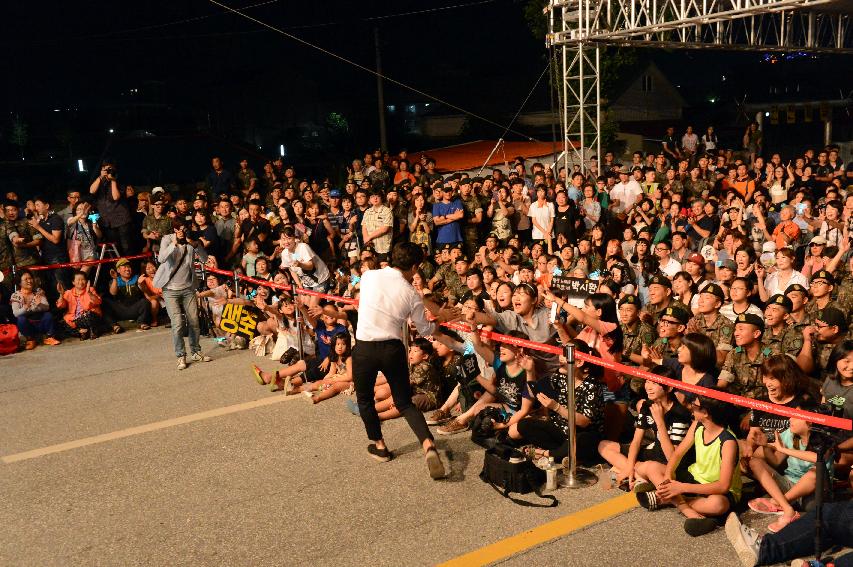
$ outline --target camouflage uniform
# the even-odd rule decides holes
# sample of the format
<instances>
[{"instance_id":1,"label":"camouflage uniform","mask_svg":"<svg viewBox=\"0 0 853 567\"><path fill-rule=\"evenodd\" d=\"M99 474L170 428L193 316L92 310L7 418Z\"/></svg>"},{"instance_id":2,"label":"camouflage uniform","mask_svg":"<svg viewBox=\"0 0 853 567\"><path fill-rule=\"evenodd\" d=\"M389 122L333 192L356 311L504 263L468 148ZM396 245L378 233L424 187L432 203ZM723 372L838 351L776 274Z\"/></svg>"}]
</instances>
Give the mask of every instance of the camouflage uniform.
<instances>
[{"instance_id":1,"label":"camouflage uniform","mask_svg":"<svg viewBox=\"0 0 853 567\"><path fill-rule=\"evenodd\" d=\"M669 302L664 305L657 306L650 303L643 308L643 311L652 315L653 319L653 326L657 326L661 312L669 307L676 307L681 309L688 313L692 312L689 307L688 307L679 301L670 298Z\"/></svg>"},{"instance_id":2,"label":"camouflage uniform","mask_svg":"<svg viewBox=\"0 0 853 567\"><path fill-rule=\"evenodd\" d=\"M463 237L465 245L465 253L470 260L478 249L478 224L469 224L469 220L475 218L478 211L482 212L483 209L481 201L473 194L466 199L461 199L461 203L464 211Z\"/></svg>"},{"instance_id":3,"label":"camouflage uniform","mask_svg":"<svg viewBox=\"0 0 853 567\"><path fill-rule=\"evenodd\" d=\"M437 401L441 387L441 382L433 366L428 361L424 361L412 367L410 374L410 381L413 395L421 395L426 398L430 407L420 411L428 411L437 407Z\"/></svg>"},{"instance_id":4,"label":"camouflage uniform","mask_svg":"<svg viewBox=\"0 0 853 567\"><path fill-rule=\"evenodd\" d=\"M794 356L798 355L803 346L802 332L786 326L780 334L774 336L771 329L766 329L762 337L762 346L771 348L774 353L790 354Z\"/></svg>"},{"instance_id":5,"label":"camouflage uniform","mask_svg":"<svg viewBox=\"0 0 853 567\"><path fill-rule=\"evenodd\" d=\"M624 338L623 345L624 343L622 358L624 364L633 365L630 361L630 355L634 354L641 355L642 345L651 346L656 338L656 334L653 328L649 325L641 321L637 321L632 329L624 324L620 324Z\"/></svg>"},{"instance_id":6,"label":"camouflage uniform","mask_svg":"<svg viewBox=\"0 0 853 567\"><path fill-rule=\"evenodd\" d=\"M843 311L849 315L849 311L844 311L842 307L838 302L831 300L822 308L818 306L816 301L812 300L807 303L804 308L806 315L806 319L810 325L814 324L819 312L823 309L830 308L835 308Z\"/></svg>"},{"instance_id":7,"label":"camouflage uniform","mask_svg":"<svg viewBox=\"0 0 853 567\"><path fill-rule=\"evenodd\" d=\"M808 318L809 317L805 317L802 322L795 322L789 317L786 318L786 324L788 329L793 333L802 338L805 327L811 324Z\"/></svg>"},{"instance_id":8,"label":"camouflage uniform","mask_svg":"<svg viewBox=\"0 0 853 567\"><path fill-rule=\"evenodd\" d=\"M837 294L836 302L841 310L848 314L848 323L853 323L853 275L846 266L843 271L843 275L839 276L836 286ZM849 265L849 263L844 264Z\"/></svg>"},{"instance_id":9,"label":"camouflage uniform","mask_svg":"<svg viewBox=\"0 0 853 567\"><path fill-rule=\"evenodd\" d=\"M728 391L734 394L749 398L757 399L767 394L760 373L760 367L766 358L774 354L771 348L761 345L755 360L750 361L744 347L737 347L728 353L718 379L729 383Z\"/></svg>"},{"instance_id":10,"label":"camouflage uniform","mask_svg":"<svg viewBox=\"0 0 853 567\"><path fill-rule=\"evenodd\" d=\"M11 233L16 233L28 242L42 238L40 234L24 219L18 219L14 221L5 220L0 225L0 270L7 271L12 267L13 263L19 268L26 267L38 264L39 257L38 248L28 248L14 247L10 239Z\"/></svg>"},{"instance_id":11,"label":"camouflage uniform","mask_svg":"<svg viewBox=\"0 0 853 567\"><path fill-rule=\"evenodd\" d=\"M650 348L654 349L660 354L662 358L677 358L677 347L674 347L668 338L658 337L652 344Z\"/></svg>"},{"instance_id":12,"label":"camouflage uniform","mask_svg":"<svg viewBox=\"0 0 853 567\"><path fill-rule=\"evenodd\" d=\"M716 350L726 352L733 350L732 339L734 324L730 320L718 313L715 322L709 326L706 322L704 315L699 315L692 317L687 326L687 332L695 332L703 334L711 338L715 345Z\"/></svg>"},{"instance_id":13,"label":"camouflage uniform","mask_svg":"<svg viewBox=\"0 0 853 567\"><path fill-rule=\"evenodd\" d=\"M831 353L836 345L836 343L821 343L816 341L812 343L812 355L815 367L815 371L812 375L816 374L819 378L816 384L821 385L835 370L830 371L827 367Z\"/></svg>"},{"instance_id":14,"label":"camouflage uniform","mask_svg":"<svg viewBox=\"0 0 853 567\"><path fill-rule=\"evenodd\" d=\"M649 325L641 321L637 321L634 325L633 330L624 324L620 324L624 338L623 345L622 363L629 366L636 366L630 359L631 354L641 355L643 345L651 347L656 338L656 334L653 328ZM639 393L643 387L644 379L629 376L625 376L630 380L630 386L632 391Z\"/></svg>"}]
</instances>

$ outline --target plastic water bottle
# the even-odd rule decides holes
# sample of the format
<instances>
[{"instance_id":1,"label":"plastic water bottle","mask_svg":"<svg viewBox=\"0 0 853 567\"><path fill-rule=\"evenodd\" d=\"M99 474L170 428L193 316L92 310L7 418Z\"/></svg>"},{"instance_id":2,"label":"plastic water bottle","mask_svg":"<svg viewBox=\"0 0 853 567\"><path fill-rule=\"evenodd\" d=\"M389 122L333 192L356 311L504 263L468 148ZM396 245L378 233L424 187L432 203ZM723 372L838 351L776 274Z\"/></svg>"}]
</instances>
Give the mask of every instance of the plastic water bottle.
<instances>
[{"instance_id":1,"label":"plastic water bottle","mask_svg":"<svg viewBox=\"0 0 853 567\"><path fill-rule=\"evenodd\" d=\"M546 469L546 490L555 490L557 487L557 467L555 463L554 457L549 457L548 461L548 465Z\"/></svg>"}]
</instances>

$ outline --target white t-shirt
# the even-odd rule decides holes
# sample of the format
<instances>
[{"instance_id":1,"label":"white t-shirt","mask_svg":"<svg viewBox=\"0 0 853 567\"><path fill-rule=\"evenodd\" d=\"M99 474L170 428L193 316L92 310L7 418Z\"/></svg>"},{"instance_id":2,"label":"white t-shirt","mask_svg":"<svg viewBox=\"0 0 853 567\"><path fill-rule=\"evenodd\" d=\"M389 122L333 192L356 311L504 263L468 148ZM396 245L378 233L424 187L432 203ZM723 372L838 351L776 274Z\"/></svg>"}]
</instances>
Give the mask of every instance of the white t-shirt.
<instances>
[{"instance_id":1,"label":"white t-shirt","mask_svg":"<svg viewBox=\"0 0 853 567\"><path fill-rule=\"evenodd\" d=\"M612 207L616 213L624 213L628 208L636 203L637 197L643 193L642 189L638 182L632 178L626 183L617 183L612 189L610 193L611 201L615 200L619 200L619 204Z\"/></svg>"},{"instance_id":2,"label":"white t-shirt","mask_svg":"<svg viewBox=\"0 0 853 567\"><path fill-rule=\"evenodd\" d=\"M539 206L538 201L535 201L529 207L528 216L542 226L547 226L555 216L554 204L546 201L543 206ZM532 240L542 240L546 238L546 235L542 233L542 231L534 225L532 225ZM548 235L549 239L552 235Z\"/></svg>"},{"instance_id":3,"label":"white t-shirt","mask_svg":"<svg viewBox=\"0 0 853 567\"><path fill-rule=\"evenodd\" d=\"M660 265L660 270L671 279L679 272L682 271L682 267L681 263L674 259L675 258L670 257L667 263Z\"/></svg>"},{"instance_id":4,"label":"white t-shirt","mask_svg":"<svg viewBox=\"0 0 853 567\"><path fill-rule=\"evenodd\" d=\"M292 253L287 249L281 252L282 267L290 267L300 278L301 283L303 287L311 289L315 288L326 282L329 277L329 272L327 267L311 248L308 244L299 242ZM294 263L297 262L304 263L310 261L314 264L314 270L311 272L305 272Z\"/></svg>"}]
</instances>

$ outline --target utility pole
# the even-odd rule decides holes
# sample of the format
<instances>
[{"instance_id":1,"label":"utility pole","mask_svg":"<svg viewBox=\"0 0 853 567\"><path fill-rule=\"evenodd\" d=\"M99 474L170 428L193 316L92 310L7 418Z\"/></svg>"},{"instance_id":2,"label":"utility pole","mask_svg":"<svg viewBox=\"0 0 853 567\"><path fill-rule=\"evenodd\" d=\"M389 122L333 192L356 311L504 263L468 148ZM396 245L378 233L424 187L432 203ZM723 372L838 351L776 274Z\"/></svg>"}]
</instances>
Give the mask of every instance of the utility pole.
<instances>
[{"instance_id":1,"label":"utility pole","mask_svg":"<svg viewBox=\"0 0 853 567\"><path fill-rule=\"evenodd\" d=\"M379 33L378 26L374 26L375 55L376 62L377 84L378 112L379 123L380 145L381 150L387 151L387 137L385 117L385 113L384 90L382 74L380 45L379 40Z\"/></svg>"}]
</instances>

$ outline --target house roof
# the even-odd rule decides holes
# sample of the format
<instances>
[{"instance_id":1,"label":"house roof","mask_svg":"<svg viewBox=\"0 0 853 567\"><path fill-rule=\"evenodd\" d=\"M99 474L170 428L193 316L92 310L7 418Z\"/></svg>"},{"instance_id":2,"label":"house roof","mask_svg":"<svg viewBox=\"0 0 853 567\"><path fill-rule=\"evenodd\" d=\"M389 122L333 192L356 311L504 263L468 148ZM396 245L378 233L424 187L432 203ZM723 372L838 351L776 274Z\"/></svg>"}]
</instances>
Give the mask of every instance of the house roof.
<instances>
[{"instance_id":1,"label":"house roof","mask_svg":"<svg viewBox=\"0 0 853 567\"><path fill-rule=\"evenodd\" d=\"M496 151L492 152L499 143L499 140L480 140L473 142L411 153L411 160L418 161L423 154L436 160L436 169L443 172L471 170L483 166L490 166L501 165L506 161L511 162L516 156L521 156L527 159L537 158L554 155L554 145L550 142L522 141L503 141ZM558 143L556 149L558 154L563 150Z\"/></svg>"}]
</instances>

